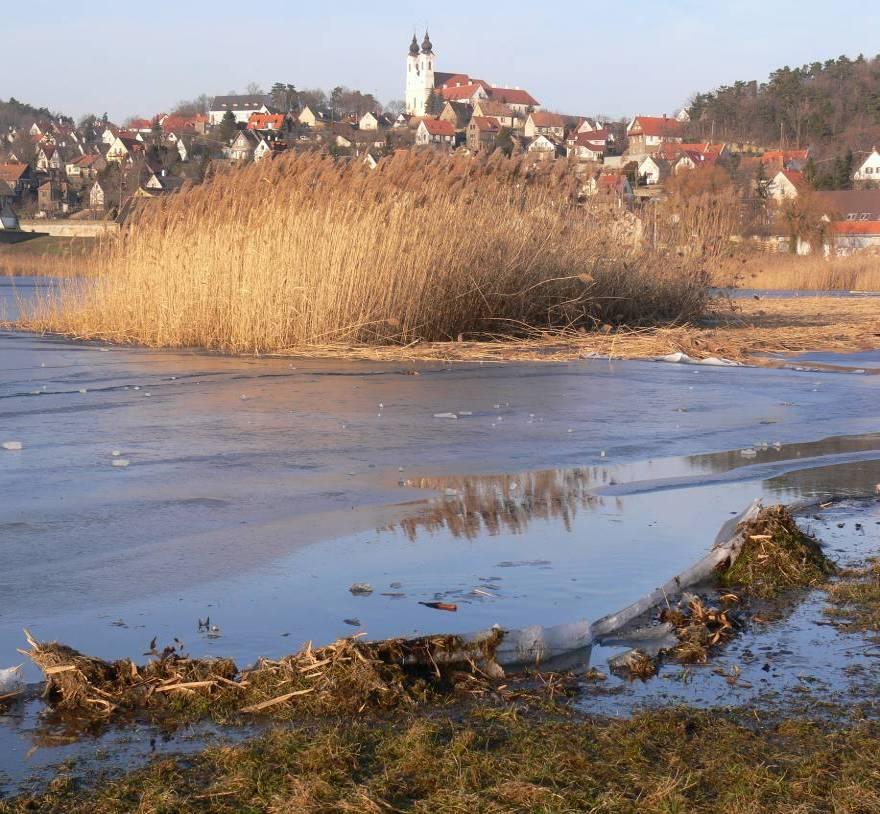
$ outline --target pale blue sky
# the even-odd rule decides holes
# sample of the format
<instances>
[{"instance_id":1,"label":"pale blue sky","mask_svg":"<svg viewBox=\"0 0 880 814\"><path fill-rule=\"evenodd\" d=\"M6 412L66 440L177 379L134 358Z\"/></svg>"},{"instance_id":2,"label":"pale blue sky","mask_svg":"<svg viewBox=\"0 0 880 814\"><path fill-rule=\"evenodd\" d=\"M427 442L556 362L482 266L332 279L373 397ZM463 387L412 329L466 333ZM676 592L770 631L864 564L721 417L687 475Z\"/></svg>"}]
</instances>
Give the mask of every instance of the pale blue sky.
<instances>
[{"instance_id":1,"label":"pale blue sky","mask_svg":"<svg viewBox=\"0 0 880 814\"><path fill-rule=\"evenodd\" d=\"M0 98L14 97L75 115L107 111L118 120L130 114L149 115L169 108L177 99L244 89L248 82L291 82L301 87L345 85L376 94L383 101L402 97L406 49L415 26L420 36L428 23L437 56L437 69L467 72L496 84L525 87L547 107L569 113L622 115L670 111L681 106L691 93L739 79L763 79L776 67L880 50L880 5L861 0L742 0L728 3L699 0L630 0L626 3L537 3L532 0L510 0L473 7L421 2L296 2L281 10L279 4L192 0L152 4L110 2L106 0L44 0L37 9L26 3L8 3L0 22L4 46L4 68L0 73Z\"/></svg>"}]
</instances>

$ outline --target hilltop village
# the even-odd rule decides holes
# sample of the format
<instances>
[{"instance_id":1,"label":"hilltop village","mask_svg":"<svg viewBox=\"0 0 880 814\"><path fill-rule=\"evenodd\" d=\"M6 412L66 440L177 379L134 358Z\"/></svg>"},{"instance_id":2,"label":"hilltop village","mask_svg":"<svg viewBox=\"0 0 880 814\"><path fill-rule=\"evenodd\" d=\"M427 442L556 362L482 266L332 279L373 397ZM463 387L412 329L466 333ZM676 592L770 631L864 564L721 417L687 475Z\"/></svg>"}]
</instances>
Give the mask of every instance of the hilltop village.
<instances>
[{"instance_id":1,"label":"hilltop village","mask_svg":"<svg viewBox=\"0 0 880 814\"><path fill-rule=\"evenodd\" d=\"M880 247L880 153L875 148L817 162L810 145L715 139L713 122L695 116L698 105L665 114L636 112L621 120L545 109L538 96L521 87L499 86L465 72L441 71L428 32L420 42L414 35L407 50L404 99L381 106L372 95L337 87L330 93L299 91L291 84L276 83L269 91L203 97L178 109L116 123L103 116L89 116L76 123L66 117L47 115L28 116L29 106L10 100L5 107L20 111L13 122L0 119L0 207L12 208L22 217L47 220L123 221L136 199L162 197L237 165L270 160L289 151L316 151L375 168L382 158L400 150L433 150L475 157L498 153L532 162L563 162L579 178L582 195L645 217L646 206L669 195L695 195L725 187L733 191L744 212L737 231L782 251L847 253Z\"/></svg>"}]
</instances>

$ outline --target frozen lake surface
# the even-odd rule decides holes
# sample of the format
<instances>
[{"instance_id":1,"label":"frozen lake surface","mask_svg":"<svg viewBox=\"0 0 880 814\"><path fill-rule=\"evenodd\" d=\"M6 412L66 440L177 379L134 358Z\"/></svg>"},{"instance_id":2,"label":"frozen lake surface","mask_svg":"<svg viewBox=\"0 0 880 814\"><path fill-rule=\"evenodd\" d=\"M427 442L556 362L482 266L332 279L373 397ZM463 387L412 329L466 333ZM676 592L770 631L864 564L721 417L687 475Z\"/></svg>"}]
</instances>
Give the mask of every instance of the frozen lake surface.
<instances>
[{"instance_id":1,"label":"frozen lake surface","mask_svg":"<svg viewBox=\"0 0 880 814\"><path fill-rule=\"evenodd\" d=\"M375 638L401 634L472 631L494 623L514 627L598 618L636 599L704 553L721 524L759 495L771 502L834 494L868 495L880 478L880 378L786 369L708 367L592 360L561 364L400 364L241 358L76 343L0 332L0 441L20 441L24 449L0 453L0 667L18 663L23 628L104 658L142 657L150 640L182 639L191 655L230 655L242 666L261 656L281 656L312 640L319 644L360 630ZM811 354L808 359L874 368L878 359ZM209 615L222 632L217 639L198 634L196 621ZM456 613L436 612L417 603L438 598L459 605ZM21 745L0 769L18 772L26 747ZM11 287L0 277L7 316L15 307ZM374 593L355 597L348 587L366 581Z\"/></svg>"}]
</instances>

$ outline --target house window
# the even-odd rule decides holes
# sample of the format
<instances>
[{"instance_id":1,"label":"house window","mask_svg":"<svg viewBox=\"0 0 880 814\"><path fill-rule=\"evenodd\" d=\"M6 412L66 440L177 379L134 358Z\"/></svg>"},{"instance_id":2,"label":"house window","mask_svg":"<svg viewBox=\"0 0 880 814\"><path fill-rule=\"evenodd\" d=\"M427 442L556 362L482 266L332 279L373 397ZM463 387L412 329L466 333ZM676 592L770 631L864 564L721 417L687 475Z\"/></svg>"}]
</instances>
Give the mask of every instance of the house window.
<instances>
[{"instance_id":1,"label":"house window","mask_svg":"<svg viewBox=\"0 0 880 814\"><path fill-rule=\"evenodd\" d=\"M874 168L872 167L867 167L865 171L867 175L868 174L873 174L874 170Z\"/></svg>"}]
</instances>

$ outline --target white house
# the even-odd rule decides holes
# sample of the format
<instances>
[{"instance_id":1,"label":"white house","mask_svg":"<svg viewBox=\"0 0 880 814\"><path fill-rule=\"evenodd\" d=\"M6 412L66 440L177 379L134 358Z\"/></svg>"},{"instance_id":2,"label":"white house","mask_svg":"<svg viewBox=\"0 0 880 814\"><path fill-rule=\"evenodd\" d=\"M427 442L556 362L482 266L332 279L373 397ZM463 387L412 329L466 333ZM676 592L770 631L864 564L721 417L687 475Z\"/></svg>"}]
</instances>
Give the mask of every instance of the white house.
<instances>
[{"instance_id":1,"label":"white house","mask_svg":"<svg viewBox=\"0 0 880 814\"><path fill-rule=\"evenodd\" d=\"M120 163L130 163L136 155L143 155L144 145L135 139L119 136L117 136L107 153L106 158L108 162L114 161Z\"/></svg>"},{"instance_id":2,"label":"white house","mask_svg":"<svg viewBox=\"0 0 880 814\"><path fill-rule=\"evenodd\" d=\"M359 130L367 130L374 131L378 129L379 125L379 118L371 112L366 112L359 120Z\"/></svg>"},{"instance_id":3,"label":"white house","mask_svg":"<svg viewBox=\"0 0 880 814\"><path fill-rule=\"evenodd\" d=\"M876 252L880 247L880 220L867 220L865 221L841 221L831 223L830 228L829 240L825 247L825 255L834 254L838 256L844 256L860 252L867 249Z\"/></svg>"},{"instance_id":4,"label":"white house","mask_svg":"<svg viewBox=\"0 0 880 814\"><path fill-rule=\"evenodd\" d=\"M860 182L873 182L880 183L880 153L875 146L870 154L854 174L853 179Z\"/></svg>"},{"instance_id":5,"label":"white house","mask_svg":"<svg viewBox=\"0 0 880 814\"><path fill-rule=\"evenodd\" d=\"M668 177L671 171L670 162L647 154L638 165L638 176L641 182L647 186L651 186L659 184Z\"/></svg>"},{"instance_id":6,"label":"white house","mask_svg":"<svg viewBox=\"0 0 880 814\"><path fill-rule=\"evenodd\" d=\"M60 170L62 166L60 155L54 145L45 143L40 143L37 148L35 162L35 170L43 172L47 172L51 170Z\"/></svg>"},{"instance_id":7,"label":"white house","mask_svg":"<svg viewBox=\"0 0 880 814\"><path fill-rule=\"evenodd\" d=\"M806 186L803 173L792 170L781 170L771 179L767 185L767 190L769 194L775 201L779 202L796 198Z\"/></svg>"},{"instance_id":8,"label":"white house","mask_svg":"<svg viewBox=\"0 0 880 814\"><path fill-rule=\"evenodd\" d=\"M258 138L254 131L246 130L241 130L236 136L232 142L228 151L229 158L234 161L246 161L253 158L254 152L259 143Z\"/></svg>"},{"instance_id":9,"label":"white house","mask_svg":"<svg viewBox=\"0 0 880 814\"><path fill-rule=\"evenodd\" d=\"M247 124L252 113L270 113L265 97L259 94L251 95L231 95L214 97L208 116L210 126L217 126L221 124L227 112L232 112L236 122Z\"/></svg>"},{"instance_id":10,"label":"white house","mask_svg":"<svg viewBox=\"0 0 880 814\"><path fill-rule=\"evenodd\" d=\"M541 134L534 137L529 143L526 151L532 156L542 160L552 160L564 154L562 146L560 143L547 136Z\"/></svg>"},{"instance_id":11,"label":"white house","mask_svg":"<svg viewBox=\"0 0 880 814\"><path fill-rule=\"evenodd\" d=\"M415 142L416 146L426 146L432 144L438 144L453 145L455 140L455 130L453 126L450 122L444 120L430 119L422 119L416 131Z\"/></svg>"},{"instance_id":12,"label":"white house","mask_svg":"<svg viewBox=\"0 0 880 814\"><path fill-rule=\"evenodd\" d=\"M260 161L272 152L272 148L270 144L266 139L267 138L260 137L258 143L253 152L253 160L256 162Z\"/></svg>"},{"instance_id":13,"label":"white house","mask_svg":"<svg viewBox=\"0 0 880 814\"><path fill-rule=\"evenodd\" d=\"M301 126L313 128L322 126L324 122L324 118L321 113L312 111L309 106L305 106L299 114L297 118L298 122Z\"/></svg>"}]
</instances>

